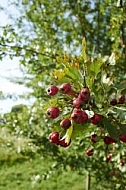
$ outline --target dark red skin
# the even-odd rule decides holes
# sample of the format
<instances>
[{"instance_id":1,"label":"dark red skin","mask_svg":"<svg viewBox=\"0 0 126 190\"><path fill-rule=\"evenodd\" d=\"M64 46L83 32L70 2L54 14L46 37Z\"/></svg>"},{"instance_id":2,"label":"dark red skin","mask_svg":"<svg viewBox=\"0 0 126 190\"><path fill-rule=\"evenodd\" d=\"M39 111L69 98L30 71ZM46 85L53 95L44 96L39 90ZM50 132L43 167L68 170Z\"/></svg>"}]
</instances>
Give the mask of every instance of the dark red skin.
<instances>
[{"instance_id":1,"label":"dark red skin","mask_svg":"<svg viewBox=\"0 0 126 190\"><path fill-rule=\"evenodd\" d=\"M109 153L107 156L107 161L110 162L111 162L111 159L113 155L113 153Z\"/></svg>"},{"instance_id":2,"label":"dark red skin","mask_svg":"<svg viewBox=\"0 0 126 190\"><path fill-rule=\"evenodd\" d=\"M75 98L73 101L73 107L76 108L81 108L83 106L84 102L84 100L83 99L78 97L79 98Z\"/></svg>"},{"instance_id":3,"label":"dark red skin","mask_svg":"<svg viewBox=\"0 0 126 190\"><path fill-rule=\"evenodd\" d=\"M120 104L124 104L125 102L125 94L120 94L118 98L118 103Z\"/></svg>"},{"instance_id":4,"label":"dark red skin","mask_svg":"<svg viewBox=\"0 0 126 190\"><path fill-rule=\"evenodd\" d=\"M105 136L104 139L104 143L108 145L113 144L111 143L116 143L117 141L111 137L107 136Z\"/></svg>"},{"instance_id":5,"label":"dark red skin","mask_svg":"<svg viewBox=\"0 0 126 190\"><path fill-rule=\"evenodd\" d=\"M60 123L60 125L63 129L67 129L71 126L71 122L70 119L66 118L67 119L63 119Z\"/></svg>"},{"instance_id":6,"label":"dark red skin","mask_svg":"<svg viewBox=\"0 0 126 190\"><path fill-rule=\"evenodd\" d=\"M121 140L119 141L126 142L126 134L121 134L119 138Z\"/></svg>"},{"instance_id":7,"label":"dark red skin","mask_svg":"<svg viewBox=\"0 0 126 190\"><path fill-rule=\"evenodd\" d=\"M101 115L95 113L93 117L91 119L91 123L95 125L99 124L102 120L102 119Z\"/></svg>"},{"instance_id":8,"label":"dark red skin","mask_svg":"<svg viewBox=\"0 0 126 190\"><path fill-rule=\"evenodd\" d=\"M88 115L84 112L79 109L76 109L76 111L75 109L71 115L72 120L77 123L79 124L83 124L87 122L88 120Z\"/></svg>"},{"instance_id":9,"label":"dark red skin","mask_svg":"<svg viewBox=\"0 0 126 190\"><path fill-rule=\"evenodd\" d=\"M60 113L60 110L56 107L52 106L48 108L46 112L47 116L52 119L54 119L58 117Z\"/></svg>"},{"instance_id":10,"label":"dark red skin","mask_svg":"<svg viewBox=\"0 0 126 190\"><path fill-rule=\"evenodd\" d=\"M64 83L59 87L61 88L59 88L61 93L65 94L69 94L71 91L72 90L71 87L70 83Z\"/></svg>"},{"instance_id":11,"label":"dark red skin","mask_svg":"<svg viewBox=\"0 0 126 190\"><path fill-rule=\"evenodd\" d=\"M91 142L96 143L98 141L95 140L97 136L96 134L93 134L90 136Z\"/></svg>"},{"instance_id":12,"label":"dark red skin","mask_svg":"<svg viewBox=\"0 0 126 190\"><path fill-rule=\"evenodd\" d=\"M78 97L84 100L85 101L89 101L90 97L90 91L88 87L83 87L85 88L82 88L80 92Z\"/></svg>"},{"instance_id":13,"label":"dark red skin","mask_svg":"<svg viewBox=\"0 0 126 190\"><path fill-rule=\"evenodd\" d=\"M124 166L125 164L124 160L123 162L122 160L120 163L120 166Z\"/></svg>"},{"instance_id":14,"label":"dark red skin","mask_svg":"<svg viewBox=\"0 0 126 190\"><path fill-rule=\"evenodd\" d=\"M47 94L51 96L53 96L57 94L58 92L58 87L54 86L56 85L52 85L46 89Z\"/></svg>"},{"instance_id":15,"label":"dark red skin","mask_svg":"<svg viewBox=\"0 0 126 190\"><path fill-rule=\"evenodd\" d=\"M94 152L92 148L91 150L87 150L86 153L87 156L92 156Z\"/></svg>"},{"instance_id":16,"label":"dark red skin","mask_svg":"<svg viewBox=\"0 0 126 190\"><path fill-rule=\"evenodd\" d=\"M110 100L110 104L114 106L115 105L117 105L117 100L114 98Z\"/></svg>"},{"instance_id":17,"label":"dark red skin","mask_svg":"<svg viewBox=\"0 0 126 190\"><path fill-rule=\"evenodd\" d=\"M65 139L61 140L59 140L58 145L59 145L65 148L69 146L71 143L71 139L70 142L67 144L65 141Z\"/></svg>"},{"instance_id":18,"label":"dark red skin","mask_svg":"<svg viewBox=\"0 0 126 190\"><path fill-rule=\"evenodd\" d=\"M49 140L51 143L58 144L59 142L59 133L57 132L51 132L49 135Z\"/></svg>"}]
</instances>

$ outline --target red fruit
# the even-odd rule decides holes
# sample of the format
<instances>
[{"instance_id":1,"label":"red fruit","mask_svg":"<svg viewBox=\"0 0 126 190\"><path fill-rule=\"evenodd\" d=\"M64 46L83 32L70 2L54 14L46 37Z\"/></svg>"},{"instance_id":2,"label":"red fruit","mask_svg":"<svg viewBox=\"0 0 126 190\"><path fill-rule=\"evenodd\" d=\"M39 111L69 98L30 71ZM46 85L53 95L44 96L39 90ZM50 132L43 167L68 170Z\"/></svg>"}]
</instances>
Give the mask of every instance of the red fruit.
<instances>
[{"instance_id":1,"label":"red fruit","mask_svg":"<svg viewBox=\"0 0 126 190\"><path fill-rule=\"evenodd\" d=\"M71 139L70 142L67 144L65 141L65 139L63 139L59 141L58 145L59 145L65 148L69 146L71 143Z\"/></svg>"},{"instance_id":2,"label":"red fruit","mask_svg":"<svg viewBox=\"0 0 126 190\"><path fill-rule=\"evenodd\" d=\"M119 141L126 142L126 134L121 134L119 138L121 140Z\"/></svg>"},{"instance_id":3,"label":"red fruit","mask_svg":"<svg viewBox=\"0 0 126 190\"><path fill-rule=\"evenodd\" d=\"M96 134L92 134L90 137L90 138L93 143L94 143L98 142L96 140L97 135Z\"/></svg>"},{"instance_id":4,"label":"red fruit","mask_svg":"<svg viewBox=\"0 0 126 190\"><path fill-rule=\"evenodd\" d=\"M124 166L125 164L124 160L123 162L122 160L120 163L120 166Z\"/></svg>"},{"instance_id":5,"label":"red fruit","mask_svg":"<svg viewBox=\"0 0 126 190\"><path fill-rule=\"evenodd\" d=\"M89 88L85 87L83 88L82 88L79 94L79 97L83 99L84 101L88 101L90 98L90 92Z\"/></svg>"},{"instance_id":6,"label":"red fruit","mask_svg":"<svg viewBox=\"0 0 126 190\"><path fill-rule=\"evenodd\" d=\"M57 132L53 132L49 134L49 140L51 143L58 144L59 140L59 133Z\"/></svg>"},{"instance_id":7,"label":"red fruit","mask_svg":"<svg viewBox=\"0 0 126 190\"><path fill-rule=\"evenodd\" d=\"M120 94L118 98L119 104L124 104L125 102L125 95L124 94Z\"/></svg>"},{"instance_id":8,"label":"red fruit","mask_svg":"<svg viewBox=\"0 0 126 190\"><path fill-rule=\"evenodd\" d=\"M98 114L95 113L93 117L91 119L91 123L95 125L99 124L102 120L102 117Z\"/></svg>"},{"instance_id":9,"label":"red fruit","mask_svg":"<svg viewBox=\"0 0 126 190\"><path fill-rule=\"evenodd\" d=\"M117 104L117 100L114 98L110 100L110 104L112 105L116 105Z\"/></svg>"},{"instance_id":10,"label":"red fruit","mask_svg":"<svg viewBox=\"0 0 126 190\"><path fill-rule=\"evenodd\" d=\"M105 136L104 139L105 144L109 145L110 144L118 142L117 141L111 137Z\"/></svg>"},{"instance_id":11,"label":"red fruit","mask_svg":"<svg viewBox=\"0 0 126 190\"><path fill-rule=\"evenodd\" d=\"M107 156L107 161L110 162L111 162L111 159L113 155L113 153L109 153Z\"/></svg>"},{"instance_id":12,"label":"red fruit","mask_svg":"<svg viewBox=\"0 0 126 190\"><path fill-rule=\"evenodd\" d=\"M46 89L47 94L51 96L53 96L57 94L58 92L58 88L56 86L52 85Z\"/></svg>"},{"instance_id":13,"label":"red fruit","mask_svg":"<svg viewBox=\"0 0 126 190\"><path fill-rule=\"evenodd\" d=\"M83 124L87 122L88 120L88 115L84 112L79 109L76 109L76 111L75 109L71 115L72 120L77 123Z\"/></svg>"},{"instance_id":14,"label":"red fruit","mask_svg":"<svg viewBox=\"0 0 126 190\"><path fill-rule=\"evenodd\" d=\"M87 156L92 156L94 152L92 148L91 150L87 150L86 153Z\"/></svg>"},{"instance_id":15,"label":"red fruit","mask_svg":"<svg viewBox=\"0 0 126 190\"><path fill-rule=\"evenodd\" d=\"M52 106L48 108L46 112L47 116L52 119L54 119L58 117L60 112L60 110L56 107Z\"/></svg>"},{"instance_id":16,"label":"red fruit","mask_svg":"<svg viewBox=\"0 0 126 190\"><path fill-rule=\"evenodd\" d=\"M68 83L63 83L60 87L60 91L64 94L66 94L70 93L71 89L71 85Z\"/></svg>"},{"instance_id":17,"label":"red fruit","mask_svg":"<svg viewBox=\"0 0 126 190\"><path fill-rule=\"evenodd\" d=\"M84 102L82 98L75 98L73 102L73 107L75 108L79 108L83 106Z\"/></svg>"},{"instance_id":18,"label":"red fruit","mask_svg":"<svg viewBox=\"0 0 126 190\"><path fill-rule=\"evenodd\" d=\"M71 121L70 120L66 118L67 119L63 119L60 124L60 126L64 129L68 129L71 125Z\"/></svg>"}]
</instances>

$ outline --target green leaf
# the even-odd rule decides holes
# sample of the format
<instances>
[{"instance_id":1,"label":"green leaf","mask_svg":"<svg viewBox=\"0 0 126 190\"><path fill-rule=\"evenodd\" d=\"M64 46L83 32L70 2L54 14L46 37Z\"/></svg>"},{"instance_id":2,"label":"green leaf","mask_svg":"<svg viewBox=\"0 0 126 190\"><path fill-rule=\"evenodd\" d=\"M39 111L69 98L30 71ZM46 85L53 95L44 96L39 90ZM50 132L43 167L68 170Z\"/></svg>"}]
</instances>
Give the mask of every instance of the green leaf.
<instances>
[{"instance_id":1,"label":"green leaf","mask_svg":"<svg viewBox=\"0 0 126 190\"><path fill-rule=\"evenodd\" d=\"M73 125L72 125L67 129L66 133L66 137L65 141L68 145L69 143L70 142L73 130Z\"/></svg>"},{"instance_id":2,"label":"green leaf","mask_svg":"<svg viewBox=\"0 0 126 190\"><path fill-rule=\"evenodd\" d=\"M93 75L95 78L100 71L101 67L103 63L101 59L95 59L95 61L94 59L92 63L91 61L91 63L87 65L87 70L89 75Z\"/></svg>"},{"instance_id":3,"label":"green leaf","mask_svg":"<svg viewBox=\"0 0 126 190\"><path fill-rule=\"evenodd\" d=\"M119 127L122 132L122 133L126 134L126 124L119 124Z\"/></svg>"},{"instance_id":4,"label":"green leaf","mask_svg":"<svg viewBox=\"0 0 126 190\"><path fill-rule=\"evenodd\" d=\"M104 118L103 121L104 125L106 128L110 136L114 138L115 140L119 140L119 133L116 127L112 125L108 119L106 118Z\"/></svg>"},{"instance_id":5,"label":"green leaf","mask_svg":"<svg viewBox=\"0 0 126 190\"><path fill-rule=\"evenodd\" d=\"M115 87L120 90L122 89L125 89L126 87L126 80L123 81Z\"/></svg>"},{"instance_id":6,"label":"green leaf","mask_svg":"<svg viewBox=\"0 0 126 190\"><path fill-rule=\"evenodd\" d=\"M87 58L86 53L86 42L85 38L83 38L82 43L82 56L84 61L86 61Z\"/></svg>"}]
</instances>

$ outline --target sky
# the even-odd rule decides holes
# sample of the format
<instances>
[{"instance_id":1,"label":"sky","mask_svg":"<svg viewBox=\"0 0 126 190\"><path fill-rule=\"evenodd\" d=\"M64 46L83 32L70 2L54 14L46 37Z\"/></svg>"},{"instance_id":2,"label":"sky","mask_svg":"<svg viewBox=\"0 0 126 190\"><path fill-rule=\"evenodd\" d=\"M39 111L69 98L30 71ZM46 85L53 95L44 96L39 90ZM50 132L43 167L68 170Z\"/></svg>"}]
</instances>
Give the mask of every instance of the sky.
<instances>
[{"instance_id":1,"label":"sky","mask_svg":"<svg viewBox=\"0 0 126 190\"><path fill-rule=\"evenodd\" d=\"M18 58L13 58L15 59L11 60L7 57L1 61L0 62L0 91L1 91L6 94L8 93L10 94L14 94L17 98L18 96L18 94L23 94L28 92L30 90L28 89L22 85L15 84L11 82L6 78L12 78L10 79L17 77L22 77L23 75L23 74L20 69L19 60ZM13 106L19 104L27 104L27 106L30 102L30 100L28 101L19 98L13 99L7 98L9 99L4 100L0 100L0 113L10 112L12 107ZM0 11L0 26L5 26L6 24L10 24L10 21L6 14L4 12ZM12 13L16 14L16 11L14 7L13 6L9 7L8 8L8 4L9 0L0 0L0 6L7 7L9 11L10 12L14 12ZM0 29L1 30L1 27ZM1 34L1 31L0 32Z\"/></svg>"}]
</instances>

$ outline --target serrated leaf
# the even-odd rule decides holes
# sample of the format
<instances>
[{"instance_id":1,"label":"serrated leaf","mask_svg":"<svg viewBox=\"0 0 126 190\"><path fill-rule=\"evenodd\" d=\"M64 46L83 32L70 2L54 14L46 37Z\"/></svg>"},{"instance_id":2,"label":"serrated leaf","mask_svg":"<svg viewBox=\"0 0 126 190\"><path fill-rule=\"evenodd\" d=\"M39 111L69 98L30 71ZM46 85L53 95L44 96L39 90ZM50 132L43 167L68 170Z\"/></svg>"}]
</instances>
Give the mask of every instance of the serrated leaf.
<instances>
[{"instance_id":1,"label":"serrated leaf","mask_svg":"<svg viewBox=\"0 0 126 190\"><path fill-rule=\"evenodd\" d=\"M123 81L115 87L118 89L121 90L122 89L126 89L126 80Z\"/></svg>"},{"instance_id":2,"label":"serrated leaf","mask_svg":"<svg viewBox=\"0 0 126 190\"><path fill-rule=\"evenodd\" d=\"M104 118L103 121L104 125L106 128L110 136L114 138L115 140L119 140L119 134L118 136L119 133L116 127L112 125L108 119L106 118Z\"/></svg>"},{"instance_id":3,"label":"serrated leaf","mask_svg":"<svg viewBox=\"0 0 126 190\"><path fill-rule=\"evenodd\" d=\"M97 75L100 71L101 67L103 63L101 59L95 59L95 61L94 59L92 63L91 61L91 63L87 65L88 74L90 75L91 74L96 77Z\"/></svg>"},{"instance_id":4,"label":"serrated leaf","mask_svg":"<svg viewBox=\"0 0 126 190\"><path fill-rule=\"evenodd\" d=\"M67 129L66 133L65 137L66 135L65 141L68 145L69 143L70 142L73 130L73 125L72 125Z\"/></svg>"}]
</instances>

